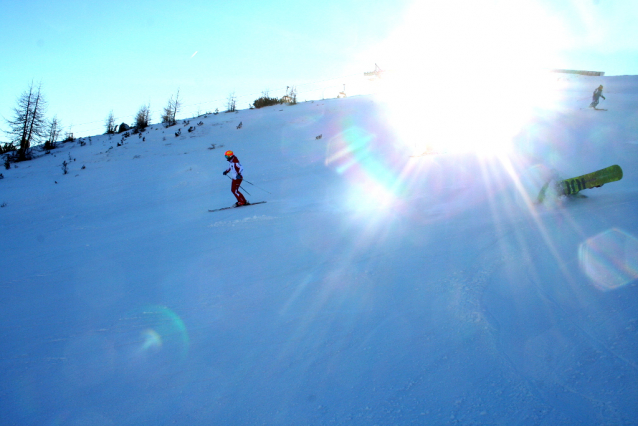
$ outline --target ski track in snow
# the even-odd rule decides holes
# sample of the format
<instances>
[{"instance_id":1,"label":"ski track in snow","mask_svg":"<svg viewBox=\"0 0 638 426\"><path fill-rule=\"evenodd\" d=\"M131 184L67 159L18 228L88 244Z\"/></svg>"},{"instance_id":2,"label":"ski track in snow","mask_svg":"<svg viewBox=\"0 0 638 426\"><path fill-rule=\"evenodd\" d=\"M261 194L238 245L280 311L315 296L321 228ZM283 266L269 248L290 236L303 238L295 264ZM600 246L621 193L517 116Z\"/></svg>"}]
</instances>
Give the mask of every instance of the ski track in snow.
<instances>
[{"instance_id":1,"label":"ski track in snow","mask_svg":"<svg viewBox=\"0 0 638 426\"><path fill-rule=\"evenodd\" d=\"M276 217L263 215L259 216L255 215L251 217L246 217L242 219L238 219L230 221L217 221L208 227L232 227L249 224L262 222L269 221L276 219Z\"/></svg>"}]
</instances>

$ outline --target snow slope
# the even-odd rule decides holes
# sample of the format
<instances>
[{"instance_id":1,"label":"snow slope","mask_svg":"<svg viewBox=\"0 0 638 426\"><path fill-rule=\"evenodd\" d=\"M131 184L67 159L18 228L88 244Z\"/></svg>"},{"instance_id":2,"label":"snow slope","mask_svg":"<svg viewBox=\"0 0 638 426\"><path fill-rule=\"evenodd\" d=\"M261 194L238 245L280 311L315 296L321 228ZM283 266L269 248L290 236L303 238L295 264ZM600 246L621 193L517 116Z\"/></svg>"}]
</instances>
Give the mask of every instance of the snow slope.
<instances>
[{"instance_id":1,"label":"snow slope","mask_svg":"<svg viewBox=\"0 0 638 426\"><path fill-rule=\"evenodd\" d=\"M310 102L194 118L167 129L154 125L140 137L97 136L82 145L71 143L3 173L0 188L2 247L0 317L0 423L20 425L138 425L142 424L225 425L402 425L406 424L523 425L635 425L638 418L638 288L638 180L638 77L556 76L556 102L536 109L506 155L483 155L480 150L411 157L413 144L389 118L387 100L371 96ZM546 176L572 177L618 163L626 174L621 181L583 192L588 198L552 198L541 206L531 203ZM233 149L245 167L247 199L267 204L210 213L206 210L233 204L223 151ZM414 117L426 141L429 126L444 118L407 109L399 114ZM596 85L605 84L604 112L586 109ZM471 121L461 113L448 110L460 127ZM62 161L68 161L68 174L62 174Z\"/></svg>"}]
</instances>

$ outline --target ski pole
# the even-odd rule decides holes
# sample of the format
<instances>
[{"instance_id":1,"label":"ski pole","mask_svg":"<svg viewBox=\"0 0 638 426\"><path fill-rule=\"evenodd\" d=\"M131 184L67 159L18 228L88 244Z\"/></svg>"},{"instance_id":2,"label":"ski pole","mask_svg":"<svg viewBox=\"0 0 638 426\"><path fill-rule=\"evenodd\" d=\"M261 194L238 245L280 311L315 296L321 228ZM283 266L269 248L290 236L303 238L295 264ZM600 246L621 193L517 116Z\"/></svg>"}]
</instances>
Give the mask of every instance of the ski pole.
<instances>
[{"instance_id":1,"label":"ski pole","mask_svg":"<svg viewBox=\"0 0 638 426\"><path fill-rule=\"evenodd\" d=\"M252 185L257 187L257 188L262 190L268 193L268 194L272 194L270 192L246 180L243 180L246 182Z\"/></svg>"},{"instance_id":2,"label":"ski pole","mask_svg":"<svg viewBox=\"0 0 638 426\"><path fill-rule=\"evenodd\" d=\"M244 191L249 195L251 195L248 191L244 190L246 189L244 188L240 185L240 188ZM228 176L227 177L232 181L233 179Z\"/></svg>"}]
</instances>

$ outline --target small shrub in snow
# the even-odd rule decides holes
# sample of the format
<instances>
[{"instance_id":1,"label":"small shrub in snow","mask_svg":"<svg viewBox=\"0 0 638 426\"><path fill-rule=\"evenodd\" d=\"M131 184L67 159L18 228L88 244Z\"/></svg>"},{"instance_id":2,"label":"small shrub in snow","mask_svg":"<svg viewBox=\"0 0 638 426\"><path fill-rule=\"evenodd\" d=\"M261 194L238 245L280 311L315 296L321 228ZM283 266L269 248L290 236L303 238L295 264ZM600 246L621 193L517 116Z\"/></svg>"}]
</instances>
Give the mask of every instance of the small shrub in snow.
<instances>
[{"instance_id":1,"label":"small shrub in snow","mask_svg":"<svg viewBox=\"0 0 638 426\"><path fill-rule=\"evenodd\" d=\"M11 167L11 165L10 160L8 154L5 158L4 165L5 169L9 170Z\"/></svg>"},{"instance_id":2,"label":"small shrub in snow","mask_svg":"<svg viewBox=\"0 0 638 426\"><path fill-rule=\"evenodd\" d=\"M235 112L236 110L236 97L234 92L230 94L227 100L227 111L225 112Z\"/></svg>"},{"instance_id":3,"label":"small shrub in snow","mask_svg":"<svg viewBox=\"0 0 638 426\"><path fill-rule=\"evenodd\" d=\"M286 95L282 97L281 102L282 103L286 103L292 105L296 105L297 103L297 94L296 87L294 86L288 86L287 88Z\"/></svg>"},{"instance_id":4,"label":"small shrub in snow","mask_svg":"<svg viewBox=\"0 0 638 426\"><path fill-rule=\"evenodd\" d=\"M260 98L256 99L253 103L254 107L258 109L264 107L281 104L283 100L276 98L272 98L267 95L267 93L264 93Z\"/></svg>"},{"instance_id":5,"label":"small shrub in snow","mask_svg":"<svg viewBox=\"0 0 638 426\"><path fill-rule=\"evenodd\" d=\"M6 143L2 146L0 146L0 154L9 152L16 151L16 148L13 143Z\"/></svg>"},{"instance_id":6,"label":"small shrub in snow","mask_svg":"<svg viewBox=\"0 0 638 426\"><path fill-rule=\"evenodd\" d=\"M141 131L142 131L148 127L150 123L150 104L148 105L143 105L139 110L136 116L135 121L135 129Z\"/></svg>"},{"instance_id":7,"label":"small shrub in snow","mask_svg":"<svg viewBox=\"0 0 638 426\"><path fill-rule=\"evenodd\" d=\"M167 106L164 108L164 112L161 116L161 121L165 127L169 127L176 124L176 115L180 110L181 106L181 102L179 99L179 90L178 90L174 101L172 95L168 102Z\"/></svg>"},{"instance_id":8,"label":"small shrub in snow","mask_svg":"<svg viewBox=\"0 0 638 426\"><path fill-rule=\"evenodd\" d=\"M115 120L113 113L112 109L108 116L105 123L106 128L106 132L105 133L110 135L115 133L116 129Z\"/></svg>"}]
</instances>

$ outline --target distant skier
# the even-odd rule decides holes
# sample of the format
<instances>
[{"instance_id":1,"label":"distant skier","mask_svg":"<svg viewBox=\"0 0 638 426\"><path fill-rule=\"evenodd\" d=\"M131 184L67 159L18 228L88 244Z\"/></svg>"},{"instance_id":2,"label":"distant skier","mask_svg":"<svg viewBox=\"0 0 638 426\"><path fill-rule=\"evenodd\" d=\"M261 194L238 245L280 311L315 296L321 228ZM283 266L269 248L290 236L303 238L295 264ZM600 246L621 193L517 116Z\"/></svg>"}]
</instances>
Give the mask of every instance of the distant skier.
<instances>
[{"instance_id":1,"label":"distant skier","mask_svg":"<svg viewBox=\"0 0 638 426\"><path fill-rule=\"evenodd\" d=\"M242 206L248 204L242 193L238 192L243 178L242 174L243 168L238 159L231 150L225 152L226 159L230 164L227 170L223 171L223 175L228 175L230 172L230 176L232 179L231 190L233 194L237 199L237 201L234 206Z\"/></svg>"},{"instance_id":2,"label":"distant skier","mask_svg":"<svg viewBox=\"0 0 638 426\"><path fill-rule=\"evenodd\" d=\"M601 84L593 93L592 104L591 102L590 107L597 109L596 106L597 106L599 102L599 98L601 97L606 100L606 98L602 95L603 87Z\"/></svg>"}]
</instances>

